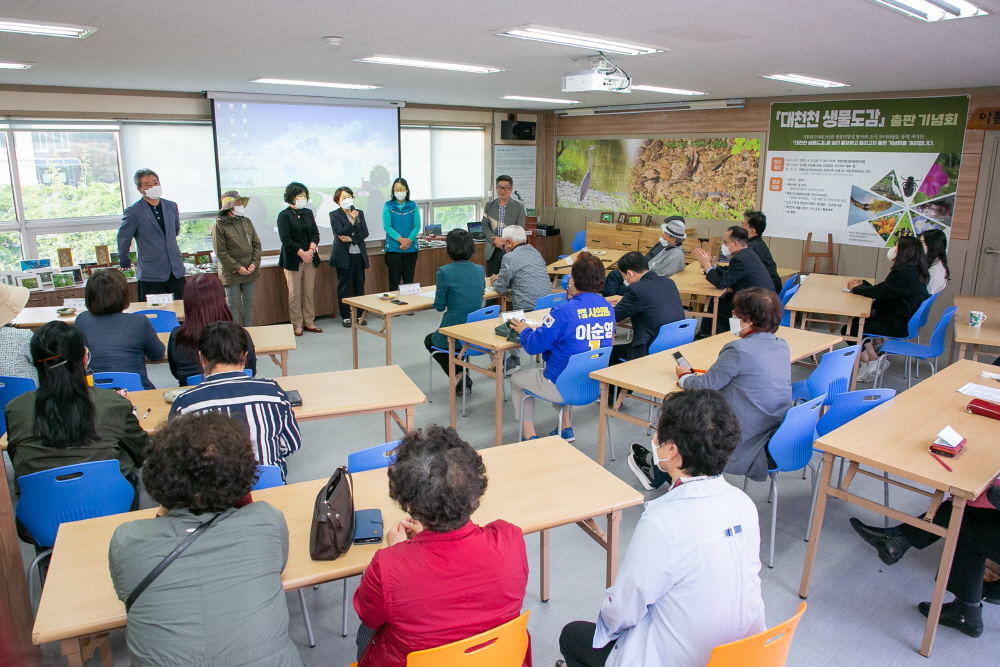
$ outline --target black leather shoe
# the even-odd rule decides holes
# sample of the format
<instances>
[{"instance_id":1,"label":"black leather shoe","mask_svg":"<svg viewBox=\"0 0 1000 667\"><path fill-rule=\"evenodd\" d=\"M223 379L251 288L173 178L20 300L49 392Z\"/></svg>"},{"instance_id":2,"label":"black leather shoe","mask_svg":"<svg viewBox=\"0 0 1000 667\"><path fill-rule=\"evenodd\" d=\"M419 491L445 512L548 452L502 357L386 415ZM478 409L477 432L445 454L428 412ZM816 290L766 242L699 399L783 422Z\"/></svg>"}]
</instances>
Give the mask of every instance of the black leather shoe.
<instances>
[{"instance_id":1,"label":"black leather shoe","mask_svg":"<svg viewBox=\"0 0 1000 667\"><path fill-rule=\"evenodd\" d=\"M982 604L970 605L957 599L942 606L939 625L957 629L968 636L974 638L980 637L983 633L984 628L982 618ZM930 602L922 602L917 606L921 614L928 617L931 606Z\"/></svg>"},{"instance_id":2,"label":"black leather shoe","mask_svg":"<svg viewBox=\"0 0 1000 667\"><path fill-rule=\"evenodd\" d=\"M877 550L879 558L887 565L892 565L898 562L908 548L912 546L901 532L898 527L887 529L868 526L856 518L851 517L850 522L851 526L863 539Z\"/></svg>"}]
</instances>

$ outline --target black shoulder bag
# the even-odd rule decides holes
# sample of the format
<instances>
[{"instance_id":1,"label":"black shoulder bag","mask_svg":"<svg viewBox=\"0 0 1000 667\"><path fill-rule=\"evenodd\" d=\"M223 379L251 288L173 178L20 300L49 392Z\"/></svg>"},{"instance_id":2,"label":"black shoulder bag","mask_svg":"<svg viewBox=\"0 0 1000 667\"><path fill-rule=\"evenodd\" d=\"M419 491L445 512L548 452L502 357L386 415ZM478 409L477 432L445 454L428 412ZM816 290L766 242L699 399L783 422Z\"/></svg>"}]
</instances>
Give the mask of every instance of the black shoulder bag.
<instances>
[{"instance_id":1,"label":"black shoulder bag","mask_svg":"<svg viewBox=\"0 0 1000 667\"><path fill-rule=\"evenodd\" d=\"M138 585L132 592L125 601L126 614L128 613L136 600L153 581L201 535L204 533L221 514L217 514L197 528L150 572Z\"/></svg>"}]
</instances>

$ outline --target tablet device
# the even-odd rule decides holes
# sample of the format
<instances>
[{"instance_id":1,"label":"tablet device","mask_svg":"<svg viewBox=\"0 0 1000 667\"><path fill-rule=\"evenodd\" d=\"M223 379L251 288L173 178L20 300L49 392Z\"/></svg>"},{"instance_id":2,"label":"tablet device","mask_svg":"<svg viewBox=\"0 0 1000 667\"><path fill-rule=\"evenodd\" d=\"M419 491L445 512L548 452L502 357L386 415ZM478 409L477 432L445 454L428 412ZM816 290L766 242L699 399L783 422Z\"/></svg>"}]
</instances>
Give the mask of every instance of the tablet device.
<instances>
[{"instance_id":1,"label":"tablet device","mask_svg":"<svg viewBox=\"0 0 1000 667\"><path fill-rule=\"evenodd\" d=\"M291 406L296 407L302 406L302 400L300 395L297 390L287 390L286 393L290 402Z\"/></svg>"},{"instance_id":2,"label":"tablet device","mask_svg":"<svg viewBox=\"0 0 1000 667\"><path fill-rule=\"evenodd\" d=\"M383 535L383 522L381 510L377 509L355 510L355 519L354 544L366 544L381 543Z\"/></svg>"},{"instance_id":3,"label":"tablet device","mask_svg":"<svg viewBox=\"0 0 1000 667\"><path fill-rule=\"evenodd\" d=\"M687 360L683 357L682 353L678 352L674 352L673 356L677 363L678 364L687 368L693 370L693 368Z\"/></svg>"}]
</instances>

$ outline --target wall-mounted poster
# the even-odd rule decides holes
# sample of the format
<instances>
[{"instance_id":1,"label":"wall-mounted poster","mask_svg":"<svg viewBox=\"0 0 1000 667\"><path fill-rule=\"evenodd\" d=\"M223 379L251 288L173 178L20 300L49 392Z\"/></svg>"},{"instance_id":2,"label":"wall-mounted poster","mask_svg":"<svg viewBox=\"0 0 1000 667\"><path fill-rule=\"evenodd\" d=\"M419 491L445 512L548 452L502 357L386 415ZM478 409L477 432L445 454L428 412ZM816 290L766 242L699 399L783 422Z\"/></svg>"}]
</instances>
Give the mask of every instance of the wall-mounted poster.
<instances>
[{"instance_id":1,"label":"wall-mounted poster","mask_svg":"<svg viewBox=\"0 0 1000 667\"><path fill-rule=\"evenodd\" d=\"M756 208L760 150L760 138L647 138L643 139L586 139L558 140L556 147L556 203L557 207L599 210L626 210L656 216L679 215L695 218L740 221L745 210Z\"/></svg>"},{"instance_id":2,"label":"wall-mounted poster","mask_svg":"<svg viewBox=\"0 0 1000 667\"><path fill-rule=\"evenodd\" d=\"M533 146L523 146L495 145L494 150L494 179L502 175L509 175L513 180L513 191L510 196L520 202L531 215L535 208L535 198L536 162L537 148Z\"/></svg>"},{"instance_id":3,"label":"wall-mounted poster","mask_svg":"<svg viewBox=\"0 0 1000 667\"><path fill-rule=\"evenodd\" d=\"M968 96L772 104L763 205L768 221L768 235L804 240L809 232L824 239L831 232L835 243L891 248L900 235L918 234L934 228L950 235L969 104Z\"/></svg>"}]
</instances>

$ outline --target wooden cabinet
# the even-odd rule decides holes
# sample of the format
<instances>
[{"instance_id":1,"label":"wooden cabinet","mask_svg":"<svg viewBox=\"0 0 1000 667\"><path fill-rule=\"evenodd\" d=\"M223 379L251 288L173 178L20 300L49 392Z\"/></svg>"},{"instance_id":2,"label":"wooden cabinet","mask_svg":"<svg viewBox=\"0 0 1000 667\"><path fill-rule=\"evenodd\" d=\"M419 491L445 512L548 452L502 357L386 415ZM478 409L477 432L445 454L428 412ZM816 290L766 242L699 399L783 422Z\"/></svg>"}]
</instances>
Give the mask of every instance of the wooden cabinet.
<instances>
[{"instance_id":1,"label":"wooden cabinet","mask_svg":"<svg viewBox=\"0 0 1000 667\"><path fill-rule=\"evenodd\" d=\"M599 223L587 223L587 247L593 249L612 249L626 251L632 251L639 250L641 229L631 230L617 230L614 225Z\"/></svg>"}]
</instances>

